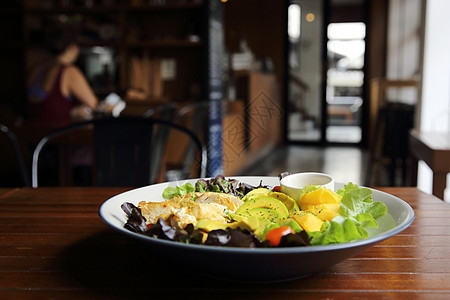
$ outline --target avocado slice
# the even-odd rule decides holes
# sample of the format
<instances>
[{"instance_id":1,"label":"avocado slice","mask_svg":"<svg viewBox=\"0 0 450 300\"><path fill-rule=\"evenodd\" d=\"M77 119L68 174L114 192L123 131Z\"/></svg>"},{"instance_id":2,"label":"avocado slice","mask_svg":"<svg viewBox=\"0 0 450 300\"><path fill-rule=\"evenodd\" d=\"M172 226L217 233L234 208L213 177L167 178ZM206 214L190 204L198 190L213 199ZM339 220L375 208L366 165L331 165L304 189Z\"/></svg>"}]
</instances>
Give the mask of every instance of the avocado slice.
<instances>
[{"instance_id":1,"label":"avocado slice","mask_svg":"<svg viewBox=\"0 0 450 300\"><path fill-rule=\"evenodd\" d=\"M286 219L288 220L284 220L278 223L281 226L287 226L291 227L294 231L296 233L297 233L303 230L302 228L295 220L291 219Z\"/></svg>"},{"instance_id":2,"label":"avocado slice","mask_svg":"<svg viewBox=\"0 0 450 300\"><path fill-rule=\"evenodd\" d=\"M270 220L263 218L258 218L259 223L257 228L255 230L254 228L254 233L261 239L263 233L267 225L268 226L270 224L279 224L277 223L271 222Z\"/></svg>"},{"instance_id":3,"label":"avocado slice","mask_svg":"<svg viewBox=\"0 0 450 300\"><path fill-rule=\"evenodd\" d=\"M231 227L230 225L234 223L226 223L219 221L216 220L200 219L195 226L195 229L199 229L209 232L213 230L222 229L226 229L227 227Z\"/></svg>"},{"instance_id":4,"label":"avocado slice","mask_svg":"<svg viewBox=\"0 0 450 300\"><path fill-rule=\"evenodd\" d=\"M277 223L272 223L264 227L262 231L258 237L262 240L264 240L266 235L270 230L280 227L281 226Z\"/></svg>"},{"instance_id":5,"label":"avocado slice","mask_svg":"<svg viewBox=\"0 0 450 300\"><path fill-rule=\"evenodd\" d=\"M281 201L274 198L263 195L259 195L251 198L243 204L237 209L236 214L246 215L249 210L256 208L264 208L274 210L278 213L281 219L288 218L289 212L285 205Z\"/></svg>"},{"instance_id":6,"label":"avocado slice","mask_svg":"<svg viewBox=\"0 0 450 300\"><path fill-rule=\"evenodd\" d=\"M260 239L264 240L266 235L270 230L283 226L287 226L291 227L294 231L296 233L297 233L303 230L299 224L294 220L293 219L289 219L276 223L269 223L259 227L255 232Z\"/></svg>"},{"instance_id":7,"label":"avocado slice","mask_svg":"<svg viewBox=\"0 0 450 300\"><path fill-rule=\"evenodd\" d=\"M256 188L247 193L242 199L244 202L248 200L254 196L261 195L266 195L272 192L270 189L264 188Z\"/></svg>"},{"instance_id":8,"label":"avocado slice","mask_svg":"<svg viewBox=\"0 0 450 300\"><path fill-rule=\"evenodd\" d=\"M278 222L284 219L276 210L267 208L257 207L258 208L253 208L248 210L247 213L251 216L252 216L269 220L271 222Z\"/></svg>"},{"instance_id":9,"label":"avocado slice","mask_svg":"<svg viewBox=\"0 0 450 300\"><path fill-rule=\"evenodd\" d=\"M220 221L214 220L203 219L199 220L195 226L196 229L202 230L208 232L214 230L221 229L225 230L227 227L234 229L238 228L251 230L251 231L255 230L260 227L259 219L255 217L241 217L241 220L235 222L229 223L225 223Z\"/></svg>"},{"instance_id":10,"label":"avocado slice","mask_svg":"<svg viewBox=\"0 0 450 300\"><path fill-rule=\"evenodd\" d=\"M299 210L299 207L297 203L291 197L284 193L278 192L272 192L268 194L267 195L267 196L272 197L278 200L279 200L285 205L289 212L296 211L294 210Z\"/></svg>"},{"instance_id":11,"label":"avocado slice","mask_svg":"<svg viewBox=\"0 0 450 300\"><path fill-rule=\"evenodd\" d=\"M236 224L236 227L240 227L242 230L245 223L246 227L252 230L258 229L257 228L262 225L262 219L259 218L254 216L248 215L240 215L233 213L228 213L228 217L234 222L228 224ZM231 227L234 228L236 228L235 227Z\"/></svg>"}]
</instances>

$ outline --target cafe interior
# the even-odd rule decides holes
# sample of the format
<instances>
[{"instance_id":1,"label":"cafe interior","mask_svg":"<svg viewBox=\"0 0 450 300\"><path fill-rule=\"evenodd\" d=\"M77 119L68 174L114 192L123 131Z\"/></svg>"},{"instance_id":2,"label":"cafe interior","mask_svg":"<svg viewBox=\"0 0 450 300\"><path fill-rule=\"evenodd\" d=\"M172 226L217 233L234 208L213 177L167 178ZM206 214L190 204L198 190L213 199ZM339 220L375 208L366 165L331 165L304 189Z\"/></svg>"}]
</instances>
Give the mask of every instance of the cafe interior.
<instances>
[{"instance_id":1,"label":"cafe interior","mask_svg":"<svg viewBox=\"0 0 450 300\"><path fill-rule=\"evenodd\" d=\"M450 299L450 188L446 189L450 167L450 0L0 0L0 299L435 299ZM53 33L65 33L62 37L55 40Z\"/></svg>"},{"instance_id":2,"label":"cafe interior","mask_svg":"<svg viewBox=\"0 0 450 300\"><path fill-rule=\"evenodd\" d=\"M406 0L116 0L7 0L0 3L0 121L3 133L0 137L0 187L43 186L86 186L99 185L134 186L201 177L251 175L277 176L281 173L311 171L329 173L339 182L353 181L365 186L417 186L424 191L450 201L449 192L445 187L448 170L439 169L420 152L424 150L423 132L442 133L440 150L450 149L450 71L448 25L449 21L434 17L438 12L450 8L446 1ZM83 74L97 98L111 109L107 111L94 111L89 119L98 122L64 133L57 131L80 122L57 126L38 126L32 122L33 111L29 104L27 79L32 69L48 56L43 45L47 31L62 25L69 25L76 29L80 53L75 65ZM138 174L139 181L101 181L98 162L111 163L106 153L116 146L123 161L107 170L117 179L134 177L126 174L139 168L124 158L136 154L130 148L117 146L129 144L131 139L148 140L136 165L147 166L147 174ZM148 119L156 133L148 136L138 128L111 127L93 132L102 119ZM180 128L189 131L200 144L198 148L181 132L175 132ZM439 165L450 165L448 150L439 160ZM170 130L164 130L169 123L176 126ZM435 184L438 170L440 187ZM164 120L159 125L152 120Z\"/></svg>"}]
</instances>

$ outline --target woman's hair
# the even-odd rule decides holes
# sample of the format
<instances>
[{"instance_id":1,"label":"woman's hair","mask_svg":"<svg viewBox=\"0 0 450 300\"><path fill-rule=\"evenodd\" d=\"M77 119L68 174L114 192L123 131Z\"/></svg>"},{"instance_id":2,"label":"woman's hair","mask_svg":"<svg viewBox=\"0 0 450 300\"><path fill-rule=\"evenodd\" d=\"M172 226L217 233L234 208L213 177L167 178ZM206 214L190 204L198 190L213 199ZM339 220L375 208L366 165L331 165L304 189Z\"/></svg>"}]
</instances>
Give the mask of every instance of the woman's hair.
<instances>
[{"instance_id":1,"label":"woman's hair","mask_svg":"<svg viewBox=\"0 0 450 300\"><path fill-rule=\"evenodd\" d=\"M45 45L46 50L51 54L56 56L63 53L71 44L77 44L77 32L72 27L68 26L57 26L59 27L54 27L46 34Z\"/></svg>"},{"instance_id":2,"label":"woman's hair","mask_svg":"<svg viewBox=\"0 0 450 300\"><path fill-rule=\"evenodd\" d=\"M64 24L56 24L52 23L45 31L46 34L43 43L44 48L53 56L52 60L46 57L28 73L29 77L27 81L28 97L31 102L41 102L47 95L50 91L48 86L53 86L55 78L51 77L51 72L54 68L56 64L55 58L64 52L71 44L77 44L77 32L74 28ZM53 81L49 83L51 79Z\"/></svg>"}]
</instances>

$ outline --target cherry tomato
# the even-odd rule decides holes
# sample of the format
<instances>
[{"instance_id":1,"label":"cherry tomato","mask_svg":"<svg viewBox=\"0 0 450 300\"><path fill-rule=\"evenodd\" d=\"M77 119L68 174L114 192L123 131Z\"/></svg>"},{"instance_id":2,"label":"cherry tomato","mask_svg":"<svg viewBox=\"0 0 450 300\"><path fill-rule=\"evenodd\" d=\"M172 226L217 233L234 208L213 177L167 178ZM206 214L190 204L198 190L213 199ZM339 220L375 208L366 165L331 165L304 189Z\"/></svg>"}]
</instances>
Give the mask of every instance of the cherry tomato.
<instances>
[{"instance_id":1,"label":"cherry tomato","mask_svg":"<svg viewBox=\"0 0 450 300\"><path fill-rule=\"evenodd\" d=\"M274 186L272 190L274 192L281 192L281 187L279 186Z\"/></svg>"},{"instance_id":2,"label":"cherry tomato","mask_svg":"<svg viewBox=\"0 0 450 300\"><path fill-rule=\"evenodd\" d=\"M278 246L282 237L284 236L292 233L293 234L295 233L293 229L289 226L282 226L273 229L266 233L265 240L269 240L270 244L273 246Z\"/></svg>"}]
</instances>

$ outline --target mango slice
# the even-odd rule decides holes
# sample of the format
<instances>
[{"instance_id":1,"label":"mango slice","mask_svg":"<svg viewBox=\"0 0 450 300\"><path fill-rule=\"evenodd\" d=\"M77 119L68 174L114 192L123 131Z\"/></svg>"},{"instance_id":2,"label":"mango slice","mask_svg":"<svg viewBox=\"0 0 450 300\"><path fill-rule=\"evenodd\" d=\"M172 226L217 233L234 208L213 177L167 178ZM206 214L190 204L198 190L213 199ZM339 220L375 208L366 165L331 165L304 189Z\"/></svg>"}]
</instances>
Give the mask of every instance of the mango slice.
<instances>
[{"instance_id":1,"label":"mango slice","mask_svg":"<svg viewBox=\"0 0 450 300\"><path fill-rule=\"evenodd\" d=\"M320 231L321 227L324 222L320 218L309 212L301 211L295 211L289 216L292 218L299 223L299 224L304 230L309 231Z\"/></svg>"},{"instance_id":2,"label":"mango slice","mask_svg":"<svg viewBox=\"0 0 450 300\"><path fill-rule=\"evenodd\" d=\"M307 204L309 205L304 205L303 209L304 211L308 211L312 213L324 221L330 221L334 218L339 215L339 210L340 204L325 204L313 205Z\"/></svg>"},{"instance_id":3,"label":"mango slice","mask_svg":"<svg viewBox=\"0 0 450 300\"><path fill-rule=\"evenodd\" d=\"M330 204L339 204L341 200L342 197L330 189L321 188L316 190L303 194L298 201L298 206L299 204L300 209L305 210L305 205L309 205Z\"/></svg>"}]
</instances>

